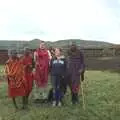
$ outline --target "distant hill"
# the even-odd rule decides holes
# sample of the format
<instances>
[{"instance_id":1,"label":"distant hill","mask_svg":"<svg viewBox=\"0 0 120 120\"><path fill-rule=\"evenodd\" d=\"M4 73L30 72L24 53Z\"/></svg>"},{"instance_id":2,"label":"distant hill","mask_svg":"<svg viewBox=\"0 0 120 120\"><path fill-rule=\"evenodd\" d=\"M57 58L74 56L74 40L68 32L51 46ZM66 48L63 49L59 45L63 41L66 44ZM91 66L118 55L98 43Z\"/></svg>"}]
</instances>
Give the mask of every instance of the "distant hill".
<instances>
[{"instance_id":1,"label":"distant hill","mask_svg":"<svg viewBox=\"0 0 120 120\"><path fill-rule=\"evenodd\" d=\"M114 44L106 42L94 41L90 40L92 41L85 40L75 39L69 39L67 40L60 40L53 43L53 45L59 47L60 46L61 47L68 46L73 42L74 42L79 46L83 47L84 48L89 48L96 47L94 48L98 47L96 48L101 47L109 47L113 45Z\"/></svg>"},{"instance_id":2,"label":"distant hill","mask_svg":"<svg viewBox=\"0 0 120 120\"><path fill-rule=\"evenodd\" d=\"M0 49L12 49L10 48L20 49L24 47L22 46L28 46L28 43L30 42L26 41L19 41L15 40L17 41L4 40L0 40Z\"/></svg>"},{"instance_id":3,"label":"distant hill","mask_svg":"<svg viewBox=\"0 0 120 120\"><path fill-rule=\"evenodd\" d=\"M67 47L72 43L70 42L75 42L77 45L82 47L83 48L91 48L96 47L94 48L105 47L110 47L114 44L106 42L94 41L87 40L73 39L68 39L66 40L60 40L53 42L51 42L47 41L46 43L48 47L52 46L53 47L63 47L61 48L66 47ZM33 39L35 40L27 41L17 41L16 39L16 41L0 40L0 49L9 49L13 48L18 49L22 49L24 47L30 47L31 49L35 49L39 47L40 40L38 39Z\"/></svg>"}]
</instances>

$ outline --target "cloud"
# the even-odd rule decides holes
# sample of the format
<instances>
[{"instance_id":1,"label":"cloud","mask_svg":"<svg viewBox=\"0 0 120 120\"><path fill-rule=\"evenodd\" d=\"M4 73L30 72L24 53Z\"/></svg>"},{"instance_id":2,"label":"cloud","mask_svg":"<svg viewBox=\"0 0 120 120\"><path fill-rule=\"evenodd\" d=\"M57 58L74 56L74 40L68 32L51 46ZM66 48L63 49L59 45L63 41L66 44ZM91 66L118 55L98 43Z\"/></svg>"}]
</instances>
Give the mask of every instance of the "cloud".
<instances>
[{"instance_id":1,"label":"cloud","mask_svg":"<svg viewBox=\"0 0 120 120\"><path fill-rule=\"evenodd\" d=\"M42 0L3 0L5 1L0 1L0 34L0 39L22 39L27 40L35 38L40 38L47 40L55 40L60 39L75 38L90 39L114 42L114 41L110 39L110 35L115 36L113 35L117 34L120 29L120 28L118 28L119 23L118 16L115 15L116 11L114 9L110 9L109 6L109 2L108 2L104 0L99 1L95 0ZM116 41L117 43L120 37L117 35Z\"/></svg>"}]
</instances>

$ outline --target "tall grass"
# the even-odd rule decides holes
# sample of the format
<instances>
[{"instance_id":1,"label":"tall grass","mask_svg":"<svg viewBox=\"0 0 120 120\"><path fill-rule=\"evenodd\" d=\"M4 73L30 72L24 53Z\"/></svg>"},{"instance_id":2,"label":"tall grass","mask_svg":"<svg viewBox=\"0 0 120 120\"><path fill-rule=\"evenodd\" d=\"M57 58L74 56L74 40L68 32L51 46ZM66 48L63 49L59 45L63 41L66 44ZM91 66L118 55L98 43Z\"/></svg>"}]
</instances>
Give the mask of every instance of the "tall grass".
<instances>
[{"instance_id":1,"label":"tall grass","mask_svg":"<svg viewBox=\"0 0 120 120\"><path fill-rule=\"evenodd\" d=\"M0 65L0 76L1 76L5 75L4 65Z\"/></svg>"},{"instance_id":2,"label":"tall grass","mask_svg":"<svg viewBox=\"0 0 120 120\"><path fill-rule=\"evenodd\" d=\"M30 101L29 110L20 110L17 112L14 111L14 107L13 107L11 99L7 97L7 84L4 82L0 83L0 117L4 120L120 120L120 75L117 73L112 73L108 71L103 71L105 72L99 71L87 71L86 74L84 84L84 92L85 96L86 110L83 110L82 105L82 97L80 94L80 104L75 106L71 105L71 97L69 93L65 96L64 101L65 105L61 107L57 107L53 108L51 105L45 104L36 104L33 102L33 98L31 96ZM19 99L21 98L18 98L19 105L21 105L21 101Z\"/></svg>"}]
</instances>

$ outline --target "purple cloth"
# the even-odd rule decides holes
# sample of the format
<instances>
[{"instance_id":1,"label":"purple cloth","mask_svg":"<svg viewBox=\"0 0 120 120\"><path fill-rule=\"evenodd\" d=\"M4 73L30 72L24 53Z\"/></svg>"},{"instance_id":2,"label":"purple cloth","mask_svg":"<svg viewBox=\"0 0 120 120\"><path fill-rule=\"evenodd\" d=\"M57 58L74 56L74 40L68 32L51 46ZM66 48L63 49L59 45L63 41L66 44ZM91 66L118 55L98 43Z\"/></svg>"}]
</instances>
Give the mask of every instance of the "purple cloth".
<instances>
[{"instance_id":1,"label":"purple cloth","mask_svg":"<svg viewBox=\"0 0 120 120\"><path fill-rule=\"evenodd\" d=\"M84 57L82 52L81 54L80 50L76 55L73 55L69 56L68 63L68 70L67 68L68 72L68 77L70 78L68 78L72 83L73 84L79 84L80 82L80 70L84 71L85 70Z\"/></svg>"}]
</instances>

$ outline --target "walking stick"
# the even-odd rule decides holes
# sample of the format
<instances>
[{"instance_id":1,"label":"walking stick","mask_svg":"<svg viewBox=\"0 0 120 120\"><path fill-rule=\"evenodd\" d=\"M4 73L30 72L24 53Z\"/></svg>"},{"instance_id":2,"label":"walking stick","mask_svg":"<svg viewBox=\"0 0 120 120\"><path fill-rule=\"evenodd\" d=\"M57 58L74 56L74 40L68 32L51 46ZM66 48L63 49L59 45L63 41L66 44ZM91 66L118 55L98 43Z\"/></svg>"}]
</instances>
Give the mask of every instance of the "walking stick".
<instances>
[{"instance_id":1,"label":"walking stick","mask_svg":"<svg viewBox=\"0 0 120 120\"><path fill-rule=\"evenodd\" d=\"M85 101L84 90L83 86L84 76L84 72L82 72L80 78L81 76L82 81L80 85L81 87L82 97L83 107L84 111L86 107L85 106Z\"/></svg>"},{"instance_id":2,"label":"walking stick","mask_svg":"<svg viewBox=\"0 0 120 120\"><path fill-rule=\"evenodd\" d=\"M82 96L83 108L85 111L85 99L83 86L83 82L81 82L81 88Z\"/></svg>"}]
</instances>

